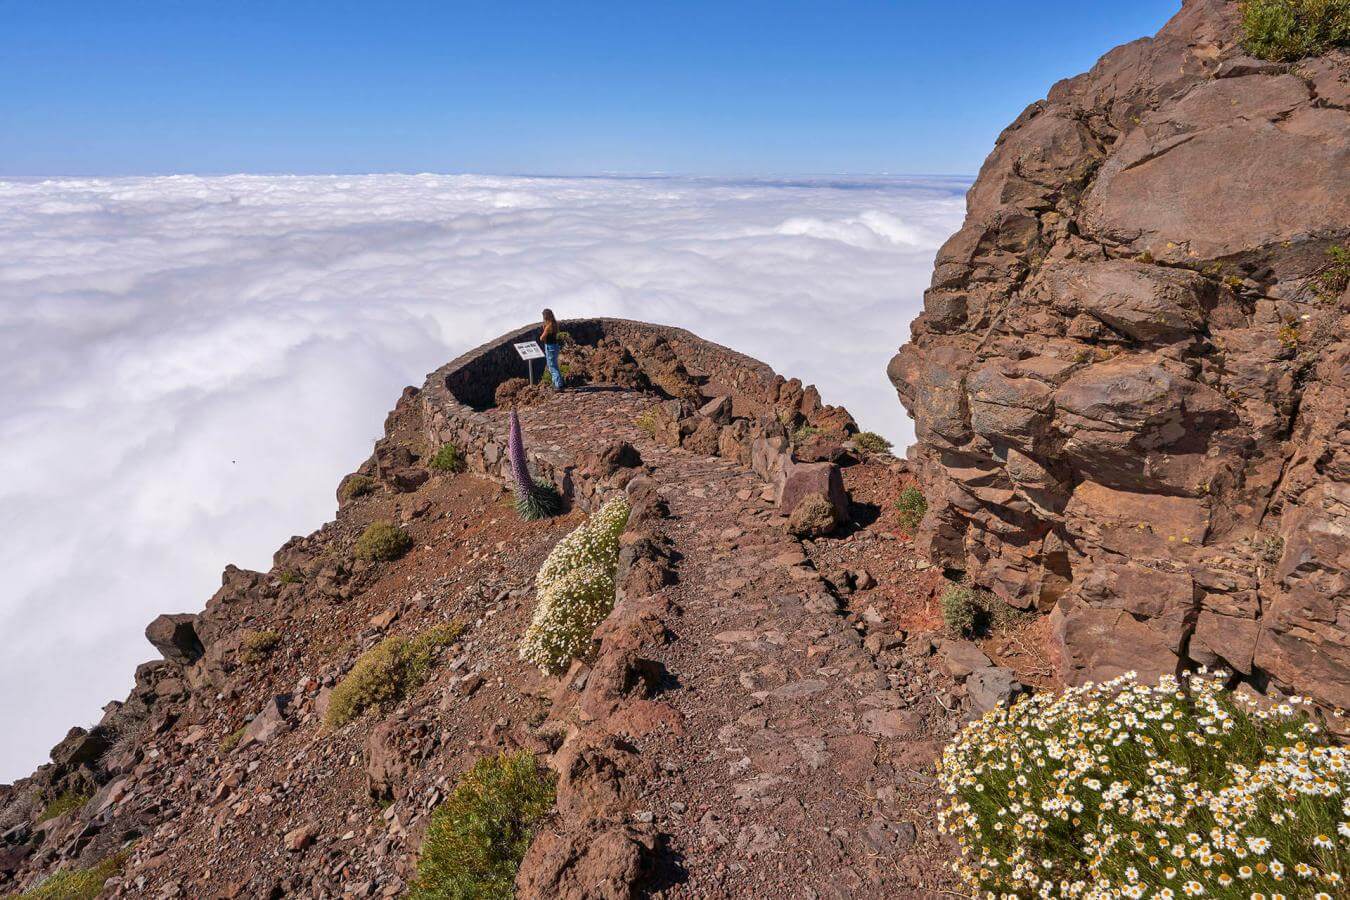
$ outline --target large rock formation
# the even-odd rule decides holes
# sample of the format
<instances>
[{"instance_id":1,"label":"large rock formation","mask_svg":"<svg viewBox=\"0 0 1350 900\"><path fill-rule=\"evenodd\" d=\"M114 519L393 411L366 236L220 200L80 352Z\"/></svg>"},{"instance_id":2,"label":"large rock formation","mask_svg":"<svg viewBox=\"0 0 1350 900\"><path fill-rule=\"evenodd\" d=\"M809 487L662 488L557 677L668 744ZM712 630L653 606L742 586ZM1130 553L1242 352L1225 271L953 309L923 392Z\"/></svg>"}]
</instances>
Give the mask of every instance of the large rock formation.
<instances>
[{"instance_id":1,"label":"large rock formation","mask_svg":"<svg viewBox=\"0 0 1350 900\"><path fill-rule=\"evenodd\" d=\"M1005 130L969 193L967 221L939 252L923 311L888 372L916 424L916 450L930 506L919 537L934 559L969 574L1015 606L1053 612L1067 679L1076 683L1135 669L1148 676L1197 664L1224 665L1256 686L1309 694L1330 707L1350 707L1350 298L1342 271L1328 271L1329 250L1350 243L1350 54L1340 51L1288 65L1244 57L1236 2L1188 0L1157 36L1113 49L1086 74L1061 82Z\"/></svg>"}]
</instances>

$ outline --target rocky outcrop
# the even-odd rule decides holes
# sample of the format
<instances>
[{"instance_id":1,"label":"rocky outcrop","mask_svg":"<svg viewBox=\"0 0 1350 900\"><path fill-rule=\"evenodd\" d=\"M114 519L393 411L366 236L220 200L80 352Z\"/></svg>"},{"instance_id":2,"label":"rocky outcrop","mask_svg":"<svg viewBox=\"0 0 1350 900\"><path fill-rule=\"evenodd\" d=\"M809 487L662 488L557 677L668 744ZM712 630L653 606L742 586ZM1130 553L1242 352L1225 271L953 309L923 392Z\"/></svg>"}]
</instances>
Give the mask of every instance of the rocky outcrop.
<instances>
[{"instance_id":1,"label":"rocky outcrop","mask_svg":"<svg viewBox=\"0 0 1350 900\"><path fill-rule=\"evenodd\" d=\"M967 221L939 252L924 309L888 372L917 426L915 451L929 505L919 539L934 560L963 571L1016 607L1053 612L1067 681L1080 682L1134 669L1150 675L1200 664L1225 666L1258 688L1309 694L1329 707L1350 707L1350 326L1350 293L1338 272L1328 272L1329 250L1350 239L1350 55L1342 52L1289 65L1243 56L1235 2L1188 0L1157 36L1113 49L1086 74L1059 83L1004 131L969 193Z\"/></svg>"}]
</instances>

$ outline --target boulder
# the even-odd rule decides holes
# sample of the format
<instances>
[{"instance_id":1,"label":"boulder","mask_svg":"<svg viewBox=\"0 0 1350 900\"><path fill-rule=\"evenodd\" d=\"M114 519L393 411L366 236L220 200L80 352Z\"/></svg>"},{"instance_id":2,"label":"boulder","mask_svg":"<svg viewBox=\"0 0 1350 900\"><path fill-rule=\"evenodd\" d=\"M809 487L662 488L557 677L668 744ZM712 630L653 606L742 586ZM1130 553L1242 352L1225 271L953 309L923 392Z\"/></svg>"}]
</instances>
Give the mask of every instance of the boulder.
<instances>
[{"instance_id":1,"label":"boulder","mask_svg":"<svg viewBox=\"0 0 1350 900\"><path fill-rule=\"evenodd\" d=\"M632 826L596 822L578 830L562 833L549 829L536 836L523 859L515 881L516 895L525 898L557 898L561 900L626 900L638 896L638 886L655 847L655 839L649 828L645 830Z\"/></svg>"},{"instance_id":2,"label":"boulder","mask_svg":"<svg viewBox=\"0 0 1350 900\"><path fill-rule=\"evenodd\" d=\"M950 675L958 681L965 679L974 671L991 667L992 663L980 648L972 642L964 640L944 639L938 645L937 654L940 665Z\"/></svg>"},{"instance_id":3,"label":"boulder","mask_svg":"<svg viewBox=\"0 0 1350 900\"><path fill-rule=\"evenodd\" d=\"M165 660L182 665L190 665L203 655L204 648L196 630L199 618L196 614L163 614L155 618L145 629L145 637L161 654Z\"/></svg>"},{"instance_id":4,"label":"boulder","mask_svg":"<svg viewBox=\"0 0 1350 900\"><path fill-rule=\"evenodd\" d=\"M733 415L733 407L732 398L728 395L721 395L709 401L699 409L698 414L711 420L720 425L725 425L731 422Z\"/></svg>"},{"instance_id":5,"label":"boulder","mask_svg":"<svg viewBox=\"0 0 1350 900\"><path fill-rule=\"evenodd\" d=\"M1023 689L1012 669L991 666L973 670L966 679L965 686L973 710L981 714L996 708L1009 706L1015 698Z\"/></svg>"},{"instance_id":6,"label":"boulder","mask_svg":"<svg viewBox=\"0 0 1350 900\"><path fill-rule=\"evenodd\" d=\"M96 728L90 731L80 727L72 727L62 741L52 748L50 755L58 770L66 771L80 767L93 766L112 743L104 729Z\"/></svg>"},{"instance_id":7,"label":"boulder","mask_svg":"<svg viewBox=\"0 0 1350 900\"><path fill-rule=\"evenodd\" d=\"M582 469L597 478L605 478L621 469L637 468L642 465L641 455L631 443L621 440L611 440L599 450L586 456L582 461Z\"/></svg>"},{"instance_id":8,"label":"boulder","mask_svg":"<svg viewBox=\"0 0 1350 900\"><path fill-rule=\"evenodd\" d=\"M850 521L848 496L844 488L841 472L838 465L826 462L810 463L789 462L783 471L777 494L779 512L790 516L800 503L811 495L823 495L835 508L838 523Z\"/></svg>"},{"instance_id":9,"label":"boulder","mask_svg":"<svg viewBox=\"0 0 1350 900\"><path fill-rule=\"evenodd\" d=\"M835 529L840 522L837 509L823 493L812 493L803 498L792 511L787 521L787 530L797 537L814 538L826 535Z\"/></svg>"}]
</instances>

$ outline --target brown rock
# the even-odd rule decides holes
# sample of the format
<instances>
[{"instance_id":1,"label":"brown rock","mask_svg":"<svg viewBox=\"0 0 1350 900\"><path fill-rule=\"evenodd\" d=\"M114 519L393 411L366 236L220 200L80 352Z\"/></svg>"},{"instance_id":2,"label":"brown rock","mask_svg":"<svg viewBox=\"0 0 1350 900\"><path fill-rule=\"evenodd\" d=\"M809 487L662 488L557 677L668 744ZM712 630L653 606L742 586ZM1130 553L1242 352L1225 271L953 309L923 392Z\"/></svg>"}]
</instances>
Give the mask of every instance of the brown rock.
<instances>
[{"instance_id":1,"label":"brown rock","mask_svg":"<svg viewBox=\"0 0 1350 900\"><path fill-rule=\"evenodd\" d=\"M187 666L203 656L204 649L196 630L198 619L196 614L183 614L164 614L157 617L146 627L145 634L148 641L161 653L165 660Z\"/></svg>"},{"instance_id":2,"label":"brown rock","mask_svg":"<svg viewBox=\"0 0 1350 900\"><path fill-rule=\"evenodd\" d=\"M964 679L976 670L989 667L993 664L980 648L970 641L945 639L941 641L937 650L939 662L945 671L958 681Z\"/></svg>"},{"instance_id":3,"label":"brown rock","mask_svg":"<svg viewBox=\"0 0 1350 900\"><path fill-rule=\"evenodd\" d=\"M849 518L849 500L844 488L841 474L838 466L832 463L794 463L788 464L782 475L781 485L778 491L778 509L789 516L805 498L813 494L824 495L835 508L838 523L848 522Z\"/></svg>"},{"instance_id":4,"label":"brown rock","mask_svg":"<svg viewBox=\"0 0 1350 900\"><path fill-rule=\"evenodd\" d=\"M311 846L315 841L319 833L319 827L313 823L302 825L289 831L284 835L283 844L287 852L299 852Z\"/></svg>"},{"instance_id":5,"label":"brown rock","mask_svg":"<svg viewBox=\"0 0 1350 900\"><path fill-rule=\"evenodd\" d=\"M1157 35L1111 50L1089 73L1058 83L1005 130L967 196L967 221L939 251L923 311L887 372L914 419L917 444L910 456L930 505L915 546L1021 609L1053 610L1069 683L1137 670L1147 679L1199 662L1230 667L1256 684L1312 695L1328 707L1350 704L1350 630L1336 611L1348 595L1350 436L1350 307L1320 280L1330 247L1350 242L1350 193L1330 187L1350 182L1350 113L1343 102L1350 79L1342 50L1289 65L1252 59L1243 52L1237 5L1219 0L1188 0ZM1253 538L1286 543L1277 563L1255 560Z\"/></svg>"},{"instance_id":6,"label":"brown rock","mask_svg":"<svg viewBox=\"0 0 1350 900\"><path fill-rule=\"evenodd\" d=\"M796 505L788 519L787 528L790 533L799 537L815 538L828 534L839 525L838 510L823 493L814 493L806 496Z\"/></svg>"},{"instance_id":7,"label":"brown rock","mask_svg":"<svg viewBox=\"0 0 1350 900\"><path fill-rule=\"evenodd\" d=\"M517 896L524 898L556 898L570 900L628 900L637 896L637 886L643 874L646 860L654 850L655 842L650 832L629 826L597 823L577 832L561 833L548 829L537 836L522 861L515 883Z\"/></svg>"},{"instance_id":8,"label":"brown rock","mask_svg":"<svg viewBox=\"0 0 1350 900\"><path fill-rule=\"evenodd\" d=\"M287 716L287 709L290 698L286 695L278 695L273 697L245 728L236 748L236 752L252 746L267 744L290 728L292 723Z\"/></svg>"}]
</instances>

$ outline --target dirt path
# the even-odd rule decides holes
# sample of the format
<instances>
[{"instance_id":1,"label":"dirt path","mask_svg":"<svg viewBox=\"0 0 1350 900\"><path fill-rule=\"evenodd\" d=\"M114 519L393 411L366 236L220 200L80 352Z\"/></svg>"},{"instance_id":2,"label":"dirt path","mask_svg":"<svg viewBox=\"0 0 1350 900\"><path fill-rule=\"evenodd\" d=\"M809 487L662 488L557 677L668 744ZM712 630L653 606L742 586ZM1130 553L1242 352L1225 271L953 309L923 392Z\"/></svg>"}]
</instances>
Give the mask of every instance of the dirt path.
<instances>
[{"instance_id":1,"label":"dirt path","mask_svg":"<svg viewBox=\"0 0 1350 900\"><path fill-rule=\"evenodd\" d=\"M903 635L851 612L813 567L800 541L786 534L756 475L731 462L656 445L631 422L639 408L631 395L578 393L557 398L525 414L527 433L554 436L562 450L584 433L618 436L637 446L672 511L665 528L679 554L678 583L664 589L673 603L667 626L675 637L659 655L672 684L660 698L684 714L684 732L657 731L637 743L655 772L632 815L667 835L677 880L658 889L668 897L863 897L932 896L948 883L945 861L953 857L935 834L932 763L951 726L951 716L936 697L951 686L924 661L901 653ZM855 607L867 606L867 591L849 597ZM907 545L892 543L887 550L909 554Z\"/></svg>"}]
</instances>

